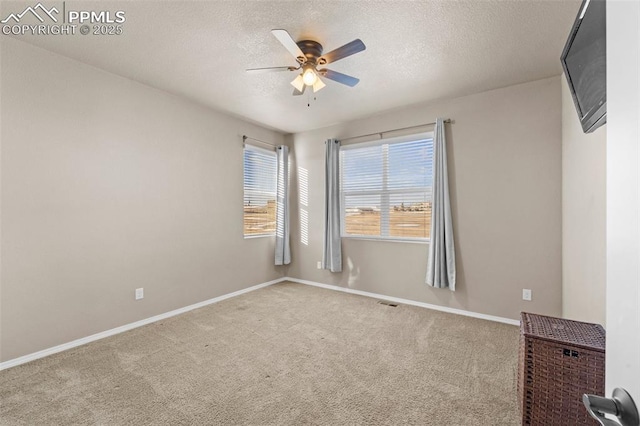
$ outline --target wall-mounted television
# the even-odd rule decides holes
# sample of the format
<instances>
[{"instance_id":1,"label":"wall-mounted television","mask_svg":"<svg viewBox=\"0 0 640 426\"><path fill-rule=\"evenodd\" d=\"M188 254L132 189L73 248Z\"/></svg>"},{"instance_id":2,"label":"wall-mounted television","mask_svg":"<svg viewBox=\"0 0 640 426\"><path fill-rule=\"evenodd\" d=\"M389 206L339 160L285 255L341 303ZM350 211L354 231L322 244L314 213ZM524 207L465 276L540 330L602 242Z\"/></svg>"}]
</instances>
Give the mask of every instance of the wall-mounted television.
<instances>
[{"instance_id":1,"label":"wall-mounted television","mask_svg":"<svg viewBox=\"0 0 640 426\"><path fill-rule=\"evenodd\" d=\"M584 133L592 132L606 122L606 5L605 0L583 0L577 16L561 56L561 61Z\"/></svg>"}]
</instances>

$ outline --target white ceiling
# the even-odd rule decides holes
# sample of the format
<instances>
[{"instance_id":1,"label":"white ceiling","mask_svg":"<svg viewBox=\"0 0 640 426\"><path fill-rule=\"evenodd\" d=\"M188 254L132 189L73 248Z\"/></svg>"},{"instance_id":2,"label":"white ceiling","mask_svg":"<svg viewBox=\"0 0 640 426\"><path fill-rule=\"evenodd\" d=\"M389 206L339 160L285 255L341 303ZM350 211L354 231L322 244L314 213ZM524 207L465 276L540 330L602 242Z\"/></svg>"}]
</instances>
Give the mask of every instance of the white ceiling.
<instances>
[{"instance_id":1,"label":"white ceiling","mask_svg":"<svg viewBox=\"0 0 640 426\"><path fill-rule=\"evenodd\" d=\"M213 108L288 133L317 128L412 104L474 93L561 74L559 57L580 4L580 0L541 1L537 0L387 1L248 1L172 1L88 2L66 1L66 10L125 10L127 19L121 36L23 36L22 40L108 71L190 99ZM295 40L312 39L321 43L327 52L359 37L368 47L365 51L332 64L328 68L360 78L360 84L352 88L327 80L327 86L307 108L308 95L294 97L289 83L296 75L292 72L247 75L245 68L295 65L294 59L270 33L273 28L286 28ZM28 3L2 2L2 17L23 7Z\"/></svg>"}]
</instances>

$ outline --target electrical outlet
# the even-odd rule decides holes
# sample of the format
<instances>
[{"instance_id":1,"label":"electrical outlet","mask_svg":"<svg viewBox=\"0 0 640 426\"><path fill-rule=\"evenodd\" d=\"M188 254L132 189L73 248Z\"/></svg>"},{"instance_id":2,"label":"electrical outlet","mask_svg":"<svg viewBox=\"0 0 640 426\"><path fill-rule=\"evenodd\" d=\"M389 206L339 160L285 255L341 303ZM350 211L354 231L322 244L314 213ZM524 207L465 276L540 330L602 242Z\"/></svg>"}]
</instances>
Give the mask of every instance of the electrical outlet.
<instances>
[{"instance_id":1,"label":"electrical outlet","mask_svg":"<svg viewBox=\"0 0 640 426\"><path fill-rule=\"evenodd\" d=\"M323 262L319 261L317 263L317 269L322 269L322 263Z\"/></svg>"},{"instance_id":2,"label":"electrical outlet","mask_svg":"<svg viewBox=\"0 0 640 426\"><path fill-rule=\"evenodd\" d=\"M526 301L531 301L532 299L532 290L528 289L523 289L522 295L522 299Z\"/></svg>"},{"instance_id":3,"label":"electrical outlet","mask_svg":"<svg viewBox=\"0 0 640 426\"><path fill-rule=\"evenodd\" d=\"M144 292L143 288L139 288L135 290L135 300L139 300L144 298Z\"/></svg>"}]
</instances>

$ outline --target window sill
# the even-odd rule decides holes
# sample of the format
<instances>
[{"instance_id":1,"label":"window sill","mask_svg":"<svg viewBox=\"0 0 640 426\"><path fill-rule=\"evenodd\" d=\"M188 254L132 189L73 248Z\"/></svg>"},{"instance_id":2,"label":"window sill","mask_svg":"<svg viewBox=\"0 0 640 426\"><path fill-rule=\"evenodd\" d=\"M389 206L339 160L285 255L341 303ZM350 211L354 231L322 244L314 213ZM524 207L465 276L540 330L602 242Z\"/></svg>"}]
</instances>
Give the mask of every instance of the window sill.
<instances>
[{"instance_id":1,"label":"window sill","mask_svg":"<svg viewBox=\"0 0 640 426\"><path fill-rule=\"evenodd\" d=\"M355 236L342 236L341 238L345 239L354 240L374 241L385 242L399 243L422 244L428 244L430 241L430 239L408 239L388 237L387 238L377 237Z\"/></svg>"},{"instance_id":2,"label":"window sill","mask_svg":"<svg viewBox=\"0 0 640 426\"><path fill-rule=\"evenodd\" d=\"M244 235L244 239L255 239L269 237L275 237L275 234L256 234L254 235Z\"/></svg>"}]
</instances>

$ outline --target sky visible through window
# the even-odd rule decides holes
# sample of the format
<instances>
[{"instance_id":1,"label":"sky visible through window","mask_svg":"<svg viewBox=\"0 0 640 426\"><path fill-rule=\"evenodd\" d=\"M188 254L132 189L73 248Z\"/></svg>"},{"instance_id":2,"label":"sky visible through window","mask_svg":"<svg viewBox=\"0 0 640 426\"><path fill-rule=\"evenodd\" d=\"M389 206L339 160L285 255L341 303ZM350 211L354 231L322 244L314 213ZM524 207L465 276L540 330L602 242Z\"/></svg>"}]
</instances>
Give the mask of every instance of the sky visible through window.
<instances>
[{"instance_id":1,"label":"sky visible through window","mask_svg":"<svg viewBox=\"0 0 640 426\"><path fill-rule=\"evenodd\" d=\"M270 156L258 151L250 150L246 150L244 157L244 166L245 206L248 202L253 205L266 203L265 194L276 194L275 165L275 154Z\"/></svg>"},{"instance_id":2,"label":"sky visible through window","mask_svg":"<svg viewBox=\"0 0 640 426\"><path fill-rule=\"evenodd\" d=\"M422 203L431 199L432 174L433 166L433 139L423 139L415 141L385 145L388 149L388 172L386 189L390 191L411 188L428 188L426 195L423 189L422 194L404 194L391 197L391 204ZM342 157L343 165L342 187L343 191L350 194L345 200L345 207L380 207L379 195L357 195L368 191L383 191L383 184L384 154L385 146L379 145L370 147L348 150Z\"/></svg>"},{"instance_id":3,"label":"sky visible through window","mask_svg":"<svg viewBox=\"0 0 640 426\"><path fill-rule=\"evenodd\" d=\"M388 167L387 190L393 190L410 187L421 188L432 186L432 174L433 142L431 138L421 140L388 145ZM363 195L358 197L357 192L368 191L379 191L383 189L383 146L379 145L350 151L348 155L342 157L343 165L343 191L353 194L345 200L346 207L360 207L365 206L380 207L380 203L373 197ZM245 204L251 199L256 198L251 204L265 203L264 194L276 192L275 179L264 178L265 160L269 161L263 153L251 150L247 150L244 157L245 181ZM413 195L405 194L400 198L396 197L396 203L417 203L425 201L425 193ZM430 200L431 196L430 191L426 195L426 199ZM394 200L392 196L392 205Z\"/></svg>"}]
</instances>

